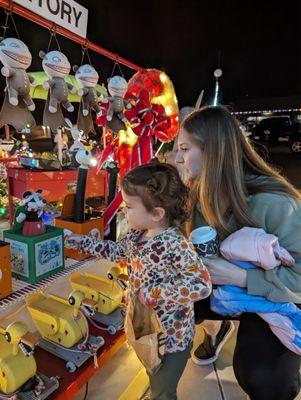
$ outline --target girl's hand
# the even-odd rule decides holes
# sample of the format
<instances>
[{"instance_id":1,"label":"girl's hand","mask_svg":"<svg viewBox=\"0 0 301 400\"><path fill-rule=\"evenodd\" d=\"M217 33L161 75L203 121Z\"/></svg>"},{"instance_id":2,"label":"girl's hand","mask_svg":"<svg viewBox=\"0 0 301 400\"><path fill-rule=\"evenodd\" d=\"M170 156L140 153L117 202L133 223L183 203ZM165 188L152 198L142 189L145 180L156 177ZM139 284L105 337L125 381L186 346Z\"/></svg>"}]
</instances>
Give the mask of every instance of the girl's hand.
<instances>
[{"instance_id":1,"label":"girl's hand","mask_svg":"<svg viewBox=\"0 0 301 400\"><path fill-rule=\"evenodd\" d=\"M138 298L141 303L146 306L150 308L154 308L158 306L157 300L154 298L149 297L146 292L145 295L141 289L139 291Z\"/></svg>"},{"instance_id":2,"label":"girl's hand","mask_svg":"<svg viewBox=\"0 0 301 400\"><path fill-rule=\"evenodd\" d=\"M79 249L82 239L82 235L78 234L72 234L74 233L67 235L65 235L65 243L64 243L66 248L77 250Z\"/></svg>"},{"instance_id":3,"label":"girl's hand","mask_svg":"<svg viewBox=\"0 0 301 400\"><path fill-rule=\"evenodd\" d=\"M247 271L231 263L220 257L218 258L206 258L202 257L202 261L208 270L214 285L233 285L245 288L247 285Z\"/></svg>"}]
</instances>

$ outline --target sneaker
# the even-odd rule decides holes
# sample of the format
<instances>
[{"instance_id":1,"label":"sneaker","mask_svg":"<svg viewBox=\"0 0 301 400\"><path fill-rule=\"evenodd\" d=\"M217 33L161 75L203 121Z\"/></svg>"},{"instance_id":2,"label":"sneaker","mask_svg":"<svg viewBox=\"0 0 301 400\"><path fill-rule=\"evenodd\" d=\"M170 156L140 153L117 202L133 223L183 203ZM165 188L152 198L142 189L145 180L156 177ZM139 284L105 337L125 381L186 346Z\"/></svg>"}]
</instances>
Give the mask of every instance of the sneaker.
<instances>
[{"instance_id":1,"label":"sneaker","mask_svg":"<svg viewBox=\"0 0 301 400\"><path fill-rule=\"evenodd\" d=\"M192 355L191 358L194 363L198 365L208 365L216 361L221 350L223 346L227 341L230 337L233 332L235 327L233 321L223 321L220 329L216 337L212 337L205 332L205 337L203 343L199 345Z\"/></svg>"}]
</instances>

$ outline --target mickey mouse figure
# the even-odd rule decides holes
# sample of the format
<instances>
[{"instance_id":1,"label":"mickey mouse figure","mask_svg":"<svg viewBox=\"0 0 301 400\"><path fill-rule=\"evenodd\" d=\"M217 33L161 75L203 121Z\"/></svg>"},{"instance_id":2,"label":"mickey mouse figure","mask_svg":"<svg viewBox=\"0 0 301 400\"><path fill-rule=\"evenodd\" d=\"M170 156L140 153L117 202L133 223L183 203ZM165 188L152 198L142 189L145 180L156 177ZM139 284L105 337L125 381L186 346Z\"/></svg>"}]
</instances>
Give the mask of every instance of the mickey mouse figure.
<instances>
[{"instance_id":1,"label":"mickey mouse figure","mask_svg":"<svg viewBox=\"0 0 301 400\"><path fill-rule=\"evenodd\" d=\"M39 189L35 192L27 191L23 193L23 198L20 203L20 205L17 209L14 218L13 229L15 233L21 233L25 236L37 236L45 233L46 229L43 221L41 217L44 208L46 204L46 200L43 199L41 195L42 191L43 190Z\"/></svg>"}]
</instances>

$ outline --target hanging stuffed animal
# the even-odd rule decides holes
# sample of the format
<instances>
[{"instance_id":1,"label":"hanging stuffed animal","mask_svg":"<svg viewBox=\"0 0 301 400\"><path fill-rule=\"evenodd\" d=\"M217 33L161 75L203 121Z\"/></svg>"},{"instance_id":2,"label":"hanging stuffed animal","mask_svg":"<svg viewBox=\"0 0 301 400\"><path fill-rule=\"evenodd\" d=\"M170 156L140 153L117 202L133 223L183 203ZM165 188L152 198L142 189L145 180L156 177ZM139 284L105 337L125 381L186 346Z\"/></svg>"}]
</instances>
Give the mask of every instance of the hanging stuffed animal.
<instances>
[{"instance_id":1,"label":"hanging stuffed animal","mask_svg":"<svg viewBox=\"0 0 301 400\"><path fill-rule=\"evenodd\" d=\"M68 150L68 145L69 139L67 134L64 130L61 135L61 139L62 143L61 142L62 148L62 150ZM54 137L54 140L55 146L53 150L55 152L59 151L58 150L59 139L59 135L58 132L57 132Z\"/></svg>"},{"instance_id":2,"label":"hanging stuffed animal","mask_svg":"<svg viewBox=\"0 0 301 400\"><path fill-rule=\"evenodd\" d=\"M40 56L43 60L42 65L44 70L49 77L50 78L43 83L43 87L49 90L48 96L44 111L43 125L49 126L53 132L60 126L64 126L64 117L61 109L61 105L69 112L74 112L74 107L68 100L68 91L74 94L76 90L74 86L66 82L64 79L69 73L71 68L70 64L66 56L59 51L55 50L56 51L51 51L46 54L42 51L39 52Z\"/></svg>"},{"instance_id":3,"label":"hanging stuffed animal","mask_svg":"<svg viewBox=\"0 0 301 400\"><path fill-rule=\"evenodd\" d=\"M130 102L124 99L124 97L127 91L128 85L124 78L117 75L109 79L108 86L108 90L111 96L106 99L109 103L109 107L107 113L107 121L111 121L116 114L121 121L125 123L127 119L124 114L125 107L130 108Z\"/></svg>"},{"instance_id":4,"label":"hanging stuffed animal","mask_svg":"<svg viewBox=\"0 0 301 400\"><path fill-rule=\"evenodd\" d=\"M126 130L126 125L127 119L124 113L125 108L130 109L131 105L130 100L125 100L124 97L127 91L128 85L126 80L122 77L116 75L108 80L108 90L111 97L107 97L103 99L101 105L102 115L106 115L106 128L111 129L114 133L118 133L119 130Z\"/></svg>"},{"instance_id":5,"label":"hanging stuffed animal","mask_svg":"<svg viewBox=\"0 0 301 400\"><path fill-rule=\"evenodd\" d=\"M94 127L93 122L92 115L91 111L94 110L97 114L101 111L100 107L98 103L101 99L101 93L97 91L96 86L98 82L99 76L97 72L94 67L88 64L85 64L79 67L77 66L72 67L75 74L76 79L80 87L78 93L81 97L81 101L78 114L77 124L79 129L85 133L94 132Z\"/></svg>"},{"instance_id":6,"label":"hanging stuffed animal","mask_svg":"<svg viewBox=\"0 0 301 400\"><path fill-rule=\"evenodd\" d=\"M77 125L73 125L71 121L67 118L65 118L66 126L65 130L66 129L70 131L74 142L73 143L68 150L69 154L71 157L72 165L78 167L79 165L76 159L76 155L78 151L83 150L85 151L86 149L83 143L84 140L83 131L78 129Z\"/></svg>"},{"instance_id":7,"label":"hanging stuffed animal","mask_svg":"<svg viewBox=\"0 0 301 400\"><path fill-rule=\"evenodd\" d=\"M80 150L85 150L85 147L83 143L82 143L84 140L83 133L82 131L78 129L77 125L73 125L71 121L67 118L65 118L66 126L67 124L66 129L70 131L74 142L70 147L69 150L69 152L73 153L74 151L75 153L78 152Z\"/></svg>"},{"instance_id":8,"label":"hanging stuffed animal","mask_svg":"<svg viewBox=\"0 0 301 400\"><path fill-rule=\"evenodd\" d=\"M35 83L35 79L27 74L26 70L31 65L32 57L28 48L21 40L14 38L6 38L0 42L0 59L3 65L1 73L6 79L7 86L6 87L5 97L0 116L0 126L6 124L14 126L15 129L19 131L26 125L30 126L35 125L35 121L31 113L35 108L35 104L30 96L30 85Z\"/></svg>"},{"instance_id":9,"label":"hanging stuffed animal","mask_svg":"<svg viewBox=\"0 0 301 400\"><path fill-rule=\"evenodd\" d=\"M82 111L83 116L87 116L92 107L96 113L100 113L100 108L98 104L98 100L100 102L101 94L95 87L98 82L99 76L97 72L94 67L88 64L85 64L80 67L74 66L73 69L74 70L76 79L80 87L78 93L82 98L82 108L81 113Z\"/></svg>"}]
</instances>

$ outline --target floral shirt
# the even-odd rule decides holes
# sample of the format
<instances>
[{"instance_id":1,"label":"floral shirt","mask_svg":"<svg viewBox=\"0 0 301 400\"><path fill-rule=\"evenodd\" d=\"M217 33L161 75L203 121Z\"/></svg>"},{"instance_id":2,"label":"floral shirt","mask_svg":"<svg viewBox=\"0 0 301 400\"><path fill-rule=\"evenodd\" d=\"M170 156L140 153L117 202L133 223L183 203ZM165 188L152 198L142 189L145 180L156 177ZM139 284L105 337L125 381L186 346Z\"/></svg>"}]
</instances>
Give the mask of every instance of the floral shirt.
<instances>
[{"instance_id":1,"label":"floral shirt","mask_svg":"<svg viewBox=\"0 0 301 400\"><path fill-rule=\"evenodd\" d=\"M211 282L209 274L196 253L193 246L185 237L177 227L171 227L148 240L143 242L138 242L143 232L130 230L126 237L117 243L106 240L102 240L84 236L80 246L81 250L102 258L108 259L112 261L126 260L128 266L129 282L129 301L140 289L140 296L146 305L150 306L155 310L167 337L165 352L171 353L184 350L192 343L195 332L194 309L193 303L210 295L211 291Z\"/></svg>"}]
</instances>

